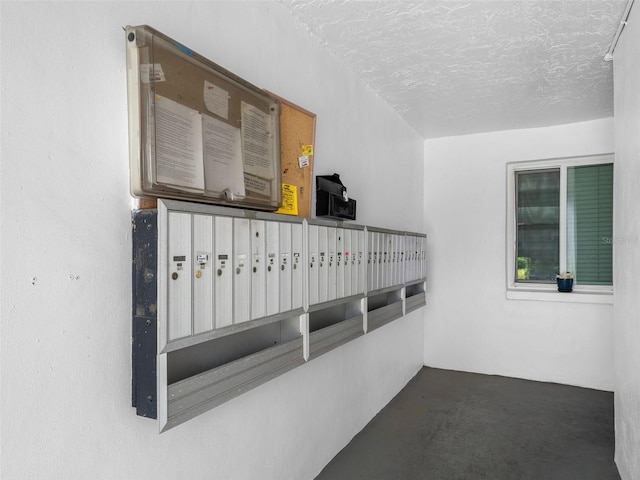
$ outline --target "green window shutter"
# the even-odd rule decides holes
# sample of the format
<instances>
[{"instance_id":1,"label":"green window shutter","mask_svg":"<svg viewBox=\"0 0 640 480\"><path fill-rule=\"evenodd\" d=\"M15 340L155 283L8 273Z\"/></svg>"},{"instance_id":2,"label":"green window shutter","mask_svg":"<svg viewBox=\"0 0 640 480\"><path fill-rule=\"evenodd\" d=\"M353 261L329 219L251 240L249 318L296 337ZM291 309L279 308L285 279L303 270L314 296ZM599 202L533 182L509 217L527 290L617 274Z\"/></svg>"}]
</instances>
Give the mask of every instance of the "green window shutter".
<instances>
[{"instance_id":1,"label":"green window shutter","mask_svg":"<svg viewBox=\"0 0 640 480\"><path fill-rule=\"evenodd\" d=\"M613 164L568 167L567 176L568 183L567 214L567 269L573 273L576 284L591 285L612 285L612 248L613 218Z\"/></svg>"}]
</instances>

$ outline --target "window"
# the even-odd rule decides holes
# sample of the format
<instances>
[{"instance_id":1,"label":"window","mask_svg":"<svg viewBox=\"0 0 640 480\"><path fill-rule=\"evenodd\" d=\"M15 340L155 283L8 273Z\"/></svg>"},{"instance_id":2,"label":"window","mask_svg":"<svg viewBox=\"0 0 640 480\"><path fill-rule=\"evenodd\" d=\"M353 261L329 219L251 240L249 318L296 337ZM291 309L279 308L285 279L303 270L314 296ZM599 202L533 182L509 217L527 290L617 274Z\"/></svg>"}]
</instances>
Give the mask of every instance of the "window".
<instances>
[{"instance_id":1,"label":"window","mask_svg":"<svg viewBox=\"0 0 640 480\"><path fill-rule=\"evenodd\" d=\"M574 288L578 291L612 291L613 175L613 155L593 157L582 157L533 162L508 164L509 207L508 232L509 249L507 274L509 288L524 288L555 289L556 275L562 272L572 272L574 279Z\"/></svg>"}]
</instances>

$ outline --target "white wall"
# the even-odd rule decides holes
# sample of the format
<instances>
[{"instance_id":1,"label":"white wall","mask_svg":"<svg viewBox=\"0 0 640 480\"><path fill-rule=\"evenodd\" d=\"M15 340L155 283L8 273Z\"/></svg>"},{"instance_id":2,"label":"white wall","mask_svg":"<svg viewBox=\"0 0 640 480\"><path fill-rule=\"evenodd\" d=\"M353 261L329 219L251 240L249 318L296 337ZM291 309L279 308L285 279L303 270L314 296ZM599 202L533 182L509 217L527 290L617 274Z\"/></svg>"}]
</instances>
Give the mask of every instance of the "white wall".
<instances>
[{"instance_id":1,"label":"white wall","mask_svg":"<svg viewBox=\"0 0 640 480\"><path fill-rule=\"evenodd\" d=\"M423 140L336 59L315 43L278 2L131 2L1 3L2 92L1 243L1 478L6 479L127 479L132 478L311 479L422 366L423 312L416 312L334 351L160 436L155 421L137 417L130 405L131 250L127 144L124 24L149 24L255 84L268 89L317 114L316 174L339 172L358 204L358 223L421 231L423 215Z\"/></svg>"},{"instance_id":2,"label":"white wall","mask_svg":"<svg viewBox=\"0 0 640 480\"><path fill-rule=\"evenodd\" d=\"M614 203L614 271L616 288L614 313L615 321L615 364L616 378L615 401L616 461L623 480L640 479L640 376L639 372L640 360L640 282L637 269L640 264L640 191L637 186L640 175L640 75L640 5L636 2L614 54L616 161L614 169L615 194Z\"/></svg>"},{"instance_id":3,"label":"white wall","mask_svg":"<svg viewBox=\"0 0 640 480\"><path fill-rule=\"evenodd\" d=\"M506 162L613 152L613 119L606 119L555 127L510 131L428 140L425 144L425 227L429 240L428 303L425 313L425 364L434 367L508 376L611 390L614 386L612 305L603 305L506 299L505 263L506 259Z\"/></svg>"}]
</instances>

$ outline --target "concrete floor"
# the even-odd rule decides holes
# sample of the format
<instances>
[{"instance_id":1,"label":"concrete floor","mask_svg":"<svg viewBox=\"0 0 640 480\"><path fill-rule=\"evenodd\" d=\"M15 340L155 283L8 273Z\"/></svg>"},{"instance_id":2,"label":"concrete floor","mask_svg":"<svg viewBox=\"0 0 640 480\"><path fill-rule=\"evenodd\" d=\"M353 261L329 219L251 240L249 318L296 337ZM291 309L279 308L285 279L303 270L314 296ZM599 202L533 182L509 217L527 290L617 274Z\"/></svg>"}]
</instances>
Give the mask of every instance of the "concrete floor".
<instances>
[{"instance_id":1,"label":"concrete floor","mask_svg":"<svg viewBox=\"0 0 640 480\"><path fill-rule=\"evenodd\" d=\"M423 368L393 400L325 467L316 480L350 479L385 480L620 480L614 461L613 393L509 378Z\"/></svg>"}]
</instances>

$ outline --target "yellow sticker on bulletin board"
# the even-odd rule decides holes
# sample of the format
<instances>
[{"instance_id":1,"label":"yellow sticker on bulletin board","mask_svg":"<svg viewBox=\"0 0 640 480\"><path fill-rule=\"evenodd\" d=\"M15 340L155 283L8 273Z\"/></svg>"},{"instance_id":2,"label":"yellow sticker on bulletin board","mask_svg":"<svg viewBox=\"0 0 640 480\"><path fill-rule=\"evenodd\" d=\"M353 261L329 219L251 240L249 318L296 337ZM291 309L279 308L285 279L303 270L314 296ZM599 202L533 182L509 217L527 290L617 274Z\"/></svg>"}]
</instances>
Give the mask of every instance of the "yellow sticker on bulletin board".
<instances>
[{"instance_id":1,"label":"yellow sticker on bulletin board","mask_svg":"<svg viewBox=\"0 0 640 480\"><path fill-rule=\"evenodd\" d=\"M313 155L313 145L309 144L310 145L302 145L302 155L306 156Z\"/></svg>"},{"instance_id":2,"label":"yellow sticker on bulletin board","mask_svg":"<svg viewBox=\"0 0 640 480\"><path fill-rule=\"evenodd\" d=\"M288 184L282 184L282 207L276 212L281 214L298 215L298 197L297 186Z\"/></svg>"}]
</instances>

